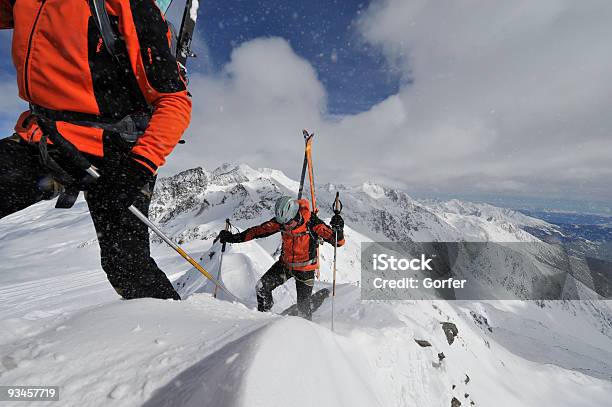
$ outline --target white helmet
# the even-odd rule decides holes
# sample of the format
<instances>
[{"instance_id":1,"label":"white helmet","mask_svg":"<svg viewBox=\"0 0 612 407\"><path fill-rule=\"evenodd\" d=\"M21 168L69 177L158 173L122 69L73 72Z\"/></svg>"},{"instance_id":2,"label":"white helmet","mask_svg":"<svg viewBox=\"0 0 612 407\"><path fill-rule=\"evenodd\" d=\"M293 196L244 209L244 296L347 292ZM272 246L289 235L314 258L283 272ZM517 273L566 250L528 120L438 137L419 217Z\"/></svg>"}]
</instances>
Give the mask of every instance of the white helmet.
<instances>
[{"instance_id":1,"label":"white helmet","mask_svg":"<svg viewBox=\"0 0 612 407\"><path fill-rule=\"evenodd\" d=\"M276 201L275 208L275 217L277 221L281 224L285 224L289 222L297 216L299 209L299 205L296 199L288 196L283 196Z\"/></svg>"}]
</instances>

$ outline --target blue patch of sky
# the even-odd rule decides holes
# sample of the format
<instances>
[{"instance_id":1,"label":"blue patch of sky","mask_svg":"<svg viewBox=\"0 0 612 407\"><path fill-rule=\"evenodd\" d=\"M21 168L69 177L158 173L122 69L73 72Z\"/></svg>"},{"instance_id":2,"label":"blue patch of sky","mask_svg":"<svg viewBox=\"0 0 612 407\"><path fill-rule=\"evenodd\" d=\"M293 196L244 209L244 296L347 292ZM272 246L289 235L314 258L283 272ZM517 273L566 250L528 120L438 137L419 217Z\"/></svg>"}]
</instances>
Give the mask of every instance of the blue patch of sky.
<instances>
[{"instance_id":1,"label":"blue patch of sky","mask_svg":"<svg viewBox=\"0 0 612 407\"><path fill-rule=\"evenodd\" d=\"M12 63L11 54L12 30L0 30L0 73L5 74L14 74L14 68Z\"/></svg>"},{"instance_id":2,"label":"blue patch of sky","mask_svg":"<svg viewBox=\"0 0 612 407\"><path fill-rule=\"evenodd\" d=\"M0 30L0 82L4 83L9 82L15 83L15 71L12 63L11 54L12 30ZM0 138L3 138L12 134L16 118L19 112L0 110ZM2 95L3 98L17 98L17 95Z\"/></svg>"},{"instance_id":3,"label":"blue patch of sky","mask_svg":"<svg viewBox=\"0 0 612 407\"><path fill-rule=\"evenodd\" d=\"M286 39L297 54L310 62L316 71L328 94L328 113L332 115L354 114L365 111L390 96L397 93L401 84L400 73L388 65L382 54L361 39L354 23L368 6L369 1L357 0L317 0L294 2L283 0L205 0L201 2L197 28L199 35L204 39L208 49L207 61L190 60L190 70L205 71L209 66L218 73L230 60L232 50L244 42L261 37L279 36ZM169 14L175 14L184 2L176 1Z\"/></svg>"}]
</instances>

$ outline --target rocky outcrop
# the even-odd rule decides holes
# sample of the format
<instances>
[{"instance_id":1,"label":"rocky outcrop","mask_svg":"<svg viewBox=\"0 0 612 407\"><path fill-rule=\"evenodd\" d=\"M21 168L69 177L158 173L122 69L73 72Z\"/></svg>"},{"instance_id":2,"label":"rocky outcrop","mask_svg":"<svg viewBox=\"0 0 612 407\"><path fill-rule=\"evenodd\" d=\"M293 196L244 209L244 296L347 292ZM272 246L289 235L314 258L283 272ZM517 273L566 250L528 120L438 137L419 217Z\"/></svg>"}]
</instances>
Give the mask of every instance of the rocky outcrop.
<instances>
[{"instance_id":1,"label":"rocky outcrop","mask_svg":"<svg viewBox=\"0 0 612 407\"><path fill-rule=\"evenodd\" d=\"M446 336L447 341L449 345L452 345L455 339L455 338L458 334L458 329L454 323L448 322L444 322L441 324L444 332Z\"/></svg>"}]
</instances>

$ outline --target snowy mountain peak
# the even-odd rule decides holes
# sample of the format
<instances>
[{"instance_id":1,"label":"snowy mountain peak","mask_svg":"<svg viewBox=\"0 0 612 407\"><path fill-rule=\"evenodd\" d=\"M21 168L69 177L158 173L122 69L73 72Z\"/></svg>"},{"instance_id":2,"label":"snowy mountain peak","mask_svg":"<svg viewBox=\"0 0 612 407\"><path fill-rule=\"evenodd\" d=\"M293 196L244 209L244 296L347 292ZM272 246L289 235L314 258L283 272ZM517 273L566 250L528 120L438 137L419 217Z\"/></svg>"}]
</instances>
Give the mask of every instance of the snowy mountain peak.
<instances>
[{"instance_id":1,"label":"snowy mountain peak","mask_svg":"<svg viewBox=\"0 0 612 407\"><path fill-rule=\"evenodd\" d=\"M204 188L209 177L209 173L201 167L197 167L195 168L186 170L178 173L172 176L165 178L161 178L158 182L162 184L186 184L190 189L196 185L200 185Z\"/></svg>"},{"instance_id":2,"label":"snowy mountain peak","mask_svg":"<svg viewBox=\"0 0 612 407\"><path fill-rule=\"evenodd\" d=\"M544 228L553 227L545 222L508 210L485 204L477 204L455 200L432 203L414 200L405 192L370 182L366 182L358 186L323 184L317 187L317 200L321 216L325 218L332 215L331 207L336 191L339 191L348 225L356 231L377 240L450 241L468 240L517 241L532 241L536 239L523 230L521 226ZM167 223L174 219L182 219L175 227L181 238L201 236L195 230L202 230L202 224L217 219L222 215L246 226L271 218L273 202L282 195L296 195L300 183L286 176L283 172L271 168L254 169L248 165L227 163L211 171L199 167L159 180L152 203L151 216L158 222ZM304 197L309 197L308 185Z\"/></svg>"},{"instance_id":3,"label":"snowy mountain peak","mask_svg":"<svg viewBox=\"0 0 612 407\"><path fill-rule=\"evenodd\" d=\"M380 199L385 197L385 188L379 185L369 182L367 182L362 185L362 189L364 193L365 193L374 199Z\"/></svg>"},{"instance_id":4,"label":"snowy mountain peak","mask_svg":"<svg viewBox=\"0 0 612 407\"><path fill-rule=\"evenodd\" d=\"M236 165L234 164L226 163L211 172L211 181L213 184L221 186L226 185L230 185L247 182L256 179L260 176L260 173L245 164Z\"/></svg>"},{"instance_id":5,"label":"snowy mountain peak","mask_svg":"<svg viewBox=\"0 0 612 407\"><path fill-rule=\"evenodd\" d=\"M463 201L455 199L448 200L450 201L433 203L429 206L442 212L451 213L464 216L480 217L486 219L490 222L504 222L516 224L522 226L538 227L547 228L552 228L553 226L542 220L531 217L510 209L497 207L486 203L476 203Z\"/></svg>"}]
</instances>

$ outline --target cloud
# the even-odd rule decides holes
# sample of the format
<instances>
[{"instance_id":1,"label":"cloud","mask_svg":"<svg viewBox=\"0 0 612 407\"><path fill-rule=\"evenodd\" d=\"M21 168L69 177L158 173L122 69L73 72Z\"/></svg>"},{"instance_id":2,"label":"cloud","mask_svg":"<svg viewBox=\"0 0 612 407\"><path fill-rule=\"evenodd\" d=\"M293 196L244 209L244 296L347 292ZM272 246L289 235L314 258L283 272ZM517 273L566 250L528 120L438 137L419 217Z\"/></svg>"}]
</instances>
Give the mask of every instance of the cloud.
<instances>
[{"instance_id":1,"label":"cloud","mask_svg":"<svg viewBox=\"0 0 612 407\"><path fill-rule=\"evenodd\" d=\"M604 1L576 2L557 0L500 2L456 1L386 0L373 3L360 21L360 27L366 41L380 47L390 63L398 67L414 83L403 88L397 96L404 109L404 121L397 128L398 147L409 149L411 164L403 164L391 154L392 167L399 172L406 167L405 182L414 185L430 182L452 190L501 192L514 185L517 193L562 196L579 193L587 199L609 199L612 195L612 115L608 113L612 100L612 55L607 51L612 33L612 4Z\"/></svg>"},{"instance_id":2,"label":"cloud","mask_svg":"<svg viewBox=\"0 0 612 407\"><path fill-rule=\"evenodd\" d=\"M301 151L300 129L304 127L316 131L315 156L318 180L336 182L358 182L369 179L420 192L435 191L460 194L500 194L606 200L611 197L612 116L607 111L612 101L611 58L606 51L612 28L607 22L612 15L612 7L602 3L577 4L558 1L497 3L471 3L386 0L374 3L358 23L364 40L380 48L390 63L402 71L407 84L399 92L362 114L331 118L325 114L325 90L309 63L297 56L283 38L260 38L235 48L230 62L218 76L193 76L190 86L194 95L194 119L187 136L192 147L180 147L169 167L195 162L211 167L227 160L278 168L295 177L299 175Z\"/></svg>"},{"instance_id":3,"label":"cloud","mask_svg":"<svg viewBox=\"0 0 612 407\"><path fill-rule=\"evenodd\" d=\"M612 98L612 56L607 52L612 34L612 4L603 1L575 2L558 0L498 2L466 1L389 0L374 2L357 22L364 41L381 49L390 64L401 71L406 84L399 92L364 113L331 119L324 113L325 91L309 63L295 55L284 39L256 39L237 48L221 76L202 76L193 78L194 122L189 132L194 147L189 154L212 166L223 161L243 161L253 165L278 167L295 177L299 174L300 142L299 131L303 126L316 131L315 158L319 180L338 182L357 182L370 179L421 192L434 191L461 194L501 194L580 199L609 200L612 196L612 115L608 113Z\"/></svg>"},{"instance_id":4,"label":"cloud","mask_svg":"<svg viewBox=\"0 0 612 407\"><path fill-rule=\"evenodd\" d=\"M315 70L309 63L296 55L285 40L278 38L255 39L234 49L230 61L218 75L205 75L193 74L190 78L190 91L193 95L192 122L186 135L187 145L178 147L169 160L167 166L170 171L192 164L212 167L224 162L246 162L252 165L280 168L291 174L300 170L296 160L301 160L303 141L300 129L307 127L320 127L326 98L324 87L317 78Z\"/></svg>"},{"instance_id":5,"label":"cloud","mask_svg":"<svg viewBox=\"0 0 612 407\"><path fill-rule=\"evenodd\" d=\"M322 182L361 182L371 179L378 179L387 183L404 186L385 174L389 167L381 158L393 153L395 132L405 121L405 110L400 99L392 97L360 115L349 118L329 116L326 111L326 91L311 64L296 54L285 39L274 37L249 41L234 49L230 61L218 75L206 74L191 74L189 90L193 95L192 121L185 137L188 144L178 147L169 159L163 173L169 173L189 166L200 165L214 167L224 162L244 162L256 167L269 167L281 169L294 179L300 176L303 153L302 128L315 132L314 156L316 179ZM383 136L390 140L381 140Z\"/></svg>"}]
</instances>

